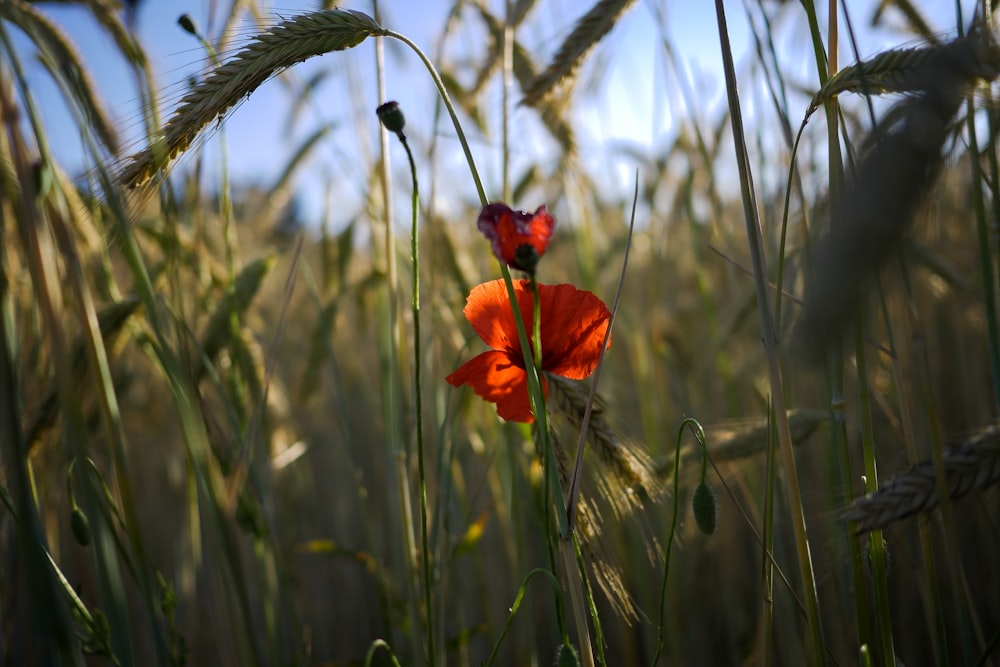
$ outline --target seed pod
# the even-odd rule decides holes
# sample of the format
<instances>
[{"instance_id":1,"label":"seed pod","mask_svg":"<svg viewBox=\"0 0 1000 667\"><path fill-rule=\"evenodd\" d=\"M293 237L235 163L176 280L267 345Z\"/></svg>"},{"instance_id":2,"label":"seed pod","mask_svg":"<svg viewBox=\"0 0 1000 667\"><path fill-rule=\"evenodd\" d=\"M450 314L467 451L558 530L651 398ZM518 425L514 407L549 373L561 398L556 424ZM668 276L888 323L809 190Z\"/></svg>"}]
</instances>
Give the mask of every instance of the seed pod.
<instances>
[{"instance_id":1,"label":"seed pod","mask_svg":"<svg viewBox=\"0 0 1000 667\"><path fill-rule=\"evenodd\" d=\"M71 531L77 543L85 547L90 545L92 540L91 530L87 516L77 505L72 510L70 523Z\"/></svg>"},{"instance_id":2,"label":"seed pod","mask_svg":"<svg viewBox=\"0 0 1000 667\"><path fill-rule=\"evenodd\" d=\"M375 111L381 123L390 131L397 134L401 134L405 126L405 118L397 102L395 101L388 101L379 106Z\"/></svg>"},{"instance_id":3,"label":"seed pod","mask_svg":"<svg viewBox=\"0 0 1000 667\"><path fill-rule=\"evenodd\" d=\"M703 482L698 485L693 496L692 503L692 507L696 522L702 533L706 535L712 535L716 527L718 514L715 493L706 483Z\"/></svg>"},{"instance_id":4,"label":"seed pod","mask_svg":"<svg viewBox=\"0 0 1000 667\"><path fill-rule=\"evenodd\" d=\"M184 12L178 19L177 23L183 30L196 37L199 37L199 33L195 23L190 15Z\"/></svg>"},{"instance_id":5,"label":"seed pod","mask_svg":"<svg viewBox=\"0 0 1000 667\"><path fill-rule=\"evenodd\" d=\"M566 644L561 644L557 650L556 659L554 663L555 667L579 667L580 663L579 658L575 649L572 645Z\"/></svg>"}]
</instances>

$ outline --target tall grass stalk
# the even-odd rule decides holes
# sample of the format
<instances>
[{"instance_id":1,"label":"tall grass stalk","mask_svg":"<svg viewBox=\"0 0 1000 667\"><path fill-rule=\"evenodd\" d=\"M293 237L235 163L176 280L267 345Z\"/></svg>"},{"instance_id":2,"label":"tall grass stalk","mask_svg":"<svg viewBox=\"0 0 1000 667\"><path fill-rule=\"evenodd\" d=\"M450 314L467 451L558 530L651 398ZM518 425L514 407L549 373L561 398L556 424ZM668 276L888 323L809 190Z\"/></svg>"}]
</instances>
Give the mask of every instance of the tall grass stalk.
<instances>
[{"instance_id":1,"label":"tall grass stalk","mask_svg":"<svg viewBox=\"0 0 1000 667\"><path fill-rule=\"evenodd\" d=\"M888 559L885 540L880 529L869 534L868 553L876 615L875 620L879 639L878 656L882 665L886 667L894 667L896 660L892 632L892 622L889 604L888 581ZM864 481L866 494L878 488L878 477L872 420L871 400L863 326L863 321L859 321L856 326L855 337L855 356L857 367L859 390L859 400L861 411L862 445L865 473Z\"/></svg>"},{"instance_id":2,"label":"tall grass stalk","mask_svg":"<svg viewBox=\"0 0 1000 667\"><path fill-rule=\"evenodd\" d=\"M382 252L386 270L384 304L385 329L382 334L384 341L381 360L383 395L383 418L388 431L389 450L395 458L399 499L405 546L403 556L412 617L415 623L420 616L416 592L416 577L420 567L415 535L411 497L409 465L411 460L409 440L401 437L399 420L402 413L402 401L398 367L397 349L401 344L401 334L398 319L398 273L396 255L395 224L391 193L392 185L391 156L388 132L380 132L380 157L378 163L384 226ZM379 100L386 100L384 39L376 34L375 45L377 92ZM411 634L414 645L414 655L420 655L418 633ZM433 663L428 644L423 651L428 665ZM373 4L376 22L380 19L377 0ZM429 607L425 613L433 611Z\"/></svg>"},{"instance_id":3,"label":"tall grass stalk","mask_svg":"<svg viewBox=\"0 0 1000 667\"><path fill-rule=\"evenodd\" d=\"M716 0L715 4L730 116L733 131L746 226L769 376L771 392L776 418L777 435L788 487L789 500L803 594L805 598L807 623L809 628L808 652L814 664L821 664L825 659L825 646L817 591L806 529L804 512L785 404L784 389L778 353L779 341L770 301L767 268L761 231L745 139L735 72L722 0Z\"/></svg>"},{"instance_id":4,"label":"tall grass stalk","mask_svg":"<svg viewBox=\"0 0 1000 667\"><path fill-rule=\"evenodd\" d=\"M411 312L413 320L413 380L415 437L417 448L419 508L420 514L421 558L423 577L427 661L430 666L438 661L436 657L432 597L433 578L431 568L432 552L428 534L427 490L423 430L423 415L421 371L423 364L421 349L420 307L419 217L419 190L417 172L411 148L404 132L400 128L396 133L405 150L411 175L411 245L412 283Z\"/></svg>"},{"instance_id":5,"label":"tall grass stalk","mask_svg":"<svg viewBox=\"0 0 1000 667\"><path fill-rule=\"evenodd\" d=\"M12 638L11 653L55 664L82 665L82 657L72 640L72 623L68 608L61 598L58 585L46 557L45 534L38 515L33 495L31 474L26 444L21 426L21 410L17 400L19 382L16 357L20 353L14 317L14 304L5 266L0 265L0 367L0 382L3 390L0 394L0 426L3 436L0 446L7 475L6 482L11 488L8 507L12 510L20 555L25 573L18 588L31 599L31 627L19 628L20 633ZM35 224L37 196L30 184L34 182L33 176L27 169L27 160L22 158L14 161L15 170L22 187L19 213L22 217L21 228ZM10 89L5 82L0 87L0 107L9 144L16 157L22 150L16 120L19 116L8 93ZM0 44L9 56L14 54L6 32L0 24ZM21 233L25 241L31 232L22 228Z\"/></svg>"},{"instance_id":6,"label":"tall grass stalk","mask_svg":"<svg viewBox=\"0 0 1000 667\"><path fill-rule=\"evenodd\" d=\"M75 297L83 310L79 315L88 340L87 352L100 380L98 396L105 428L108 436L116 483L123 507L131 549L138 564L136 573L147 611L156 654L161 662L165 662L169 654L158 618L158 592L153 585L135 501L118 404L111 380L107 357L100 334L93 302L84 281L80 280L79 260L71 253L65 260L71 268L75 266L77 293ZM72 384L66 373L71 366L62 349L63 334L55 312L53 300L60 291L51 248L42 256L38 233L42 228L40 219L32 220L36 212L26 207L25 225L20 228L29 235L30 250L26 248L33 274L33 283L41 290L43 311L51 335L60 394L65 414L72 420L79 409L69 401ZM101 549L99 563L107 603L119 624L112 641L120 660L131 662L129 627L118 563L108 531L99 529L98 538ZM54 169L55 162L49 151L43 127L18 58L10 45L5 31L0 26L0 38L8 52L42 159L40 183L52 183L58 197L58 186L52 171L46 179L45 171ZM26 157L22 152L19 162L23 184L32 176L25 169ZM81 441L85 432L80 421L71 421L72 430ZM100 153L91 134L83 133L89 149L96 155ZM16 156L21 146L17 137L12 135L11 144ZM71 251L73 246L64 234L63 251ZM71 106L72 111L83 114L81 110ZM88 501L88 506L94 508L93 501ZM142 259L135 258L139 267ZM39 200L32 198L32 206Z\"/></svg>"}]
</instances>

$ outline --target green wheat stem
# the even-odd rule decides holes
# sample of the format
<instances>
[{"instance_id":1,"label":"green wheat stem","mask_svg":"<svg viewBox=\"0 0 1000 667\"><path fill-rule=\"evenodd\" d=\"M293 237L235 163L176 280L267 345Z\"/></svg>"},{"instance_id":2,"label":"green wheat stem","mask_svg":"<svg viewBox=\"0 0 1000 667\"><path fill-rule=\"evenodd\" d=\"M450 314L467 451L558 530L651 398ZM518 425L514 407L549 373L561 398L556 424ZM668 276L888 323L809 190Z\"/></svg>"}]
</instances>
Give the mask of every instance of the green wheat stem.
<instances>
[{"instance_id":1,"label":"green wheat stem","mask_svg":"<svg viewBox=\"0 0 1000 667\"><path fill-rule=\"evenodd\" d=\"M935 553L935 545L926 517L919 517L918 522L919 541L921 547L922 569L921 573L925 581L922 591L924 596L930 596L923 606L935 664L943 666L947 660L947 634L944 622L945 601L941 599ZM881 319L886 332L892 378L896 391L901 429L908 460L912 466L920 460L916 449L913 417L909 396L906 392L908 388L904 380L893 331L893 320L890 316L887 295L879 280L879 291ZM858 538L853 530L849 530L848 535L852 545L857 544ZM901 257L900 264L905 266L905 262Z\"/></svg>"},{"instance_id":2,"label":"green wheat stem","mask_svg":"<svg viewBox=\"0 0 1000 667\"><path fill-rule=\"evenodd\" d=\"M541 315L540 296L538 284L533 273L530 278L530 282L533 296L533 332L532 349L534 365L537 373L541 375L543 367L542 362L541 319Z\"/></svg>"},{"instance_id":3,"label":"green wheat stem","mask_svg":"<svg viewBox=\"0 0 1000 667\"><path fill-rule=\"evenodd\" d=\"M773 658L774 586L774 562L766 556L774 551L774 515L776 483L776 467L775 444L773 424L776 418L774 413L773 400L768 400L768 413L771 427L768 432L764 496L765 502L761 540L763 553L762 558L762 612L763 618L760 636L761 645L760 656L763 664L769 664ZM784 254L783 247L784 235L782 233L782 247L779 263L779 277ZM782 281L779 278L776 301L780 299ZM776 321L781 323L777 315L778 311L776 306Z\"/></svg>"},{"instance_id":4,"label":"green wheat stem","mask_svg":"<svg viewBox=\"0 0 1000 667\"><path fill-rule=\"evenodd\" d=\"M583 595L587 603L589 612L594 624L594 631L600 664L604 667L608 665L605 653L605 643L602 626L594 597L586 575L585 561L578 537L573 534L572 541L578 571L581 573L580 579ZM584 656L585 662L588 657Z\"/></svg>"},{"instance_id":5,"label":"green wheat stem","mask_svg":"<svg viewBox=\"0 0 1000 667\"><path fill-rule=\"evenodd\" d=\"M127 533L136 561L144 566L138 568L138 581L147 610L157 658L165 661L169 655L162 627L156 621L157 593L150 578L149 564L127 463L125 439L118 402L113 387L108 359L100 337L94 306L86 287L78 278L76 296L81 302L84 327L88 337L87 351L100 379L100 407L109 438L111 459L114 467L116 484L121 500L128 527ZM136 288L143 296L148 297L146 312L152 323L156 319L153 290L130 229L125 222L127 218L117 197L109 197L112 218L123 228L122 245L126 260L138 279ZM43 165L55 165L21 64L10 44L5 30L0 25L0 41L7 52L32 126ZM82 135L87 149L95 156L101 154L94 135L83 131ZM101 564L107 568L109 578L118 576L117 563L109 555L107 562L103 558ZM111 190L110 177L100 162L98 173L107 192ZM78 115L84 112L71 104L71 112ZM69 257L70 261L79 269L79 258ZM130 645L123 638L119 650Z\"/></svg>"},{"instance_id":6,"label":"green wheat stem","mask_svg":"<svg viewBox=\"0 0 1000 667\"><path fill-rule=\"evenodd\" d=\"M981 176L980 155L975 119L975 110L971 100L966 105L967 115L966 125L969 138L969 152L972 175L969 180L972 186L972 202L974 207L985 315L987 324L991 374L993 387L993 404L995 416L1000 416L1000 327L997 314L994 260L991 250L990 232L984 201L984 195ZM994 221L1000 220L1000 204L997 200L997 157L994 150L988 149L990 172L990 182L992 194ZM995 132L993 115L988 113L991 135Z\"/></svg>"},{"instance_id":7,"label":"green wheat stem","mask_svg":"<svg viewBox=\"0 0 1000 667\"><path fill-rule=\"evenodd\" d=\"M886 667L895 665L887 573L887 559L886 546L880 529L871 532L869 542L869 556L872 572L876 613L876 625L879 638L881 663ZM855 326L855 355L857 367L862 427L862 444L865 472L865 494L870 493L878 488L877 466L875 458L871 403L864 336L862 321Z\"/></svg>"},{"instance_id":8,"label":"green wheat stem","mask_svg":"<svg viewBox=\"0 0 1000 667\"><path fill-rule=\"evenodd\" d=\"M844 370L842 362L841 344L838 340L827 357L825 385L829 388L829 407L831 415L831 450L836 456L842 494L845 498L850 498L854 495L851 481L854 477L849 448L844 393ZM847 544L851 567L851 584L855 592L853 596L855 628L858 634L858 646L871 646L870 614L867 596L863 593L868 587L861 545L856 532L845 526Z\"/></svg>"},{"instance_id":9,"label":"green wheat stem","mask_svg":"<svg viewBox=\"0 0 1000 667\"><path fill-rule=\"evenodd\" d=\"M807 643L813 664L820 664L825 661L825 649L818 596L809 547L803 506L787 414L782 376L778 353L779 341L770 301L767 269L762 234L753 187L744 132L735 72L722 0L716 0L715 5L725 75L727 94L741 188L747 235L752 263L759 315L768 367L771 391L774 403L778 439L787 481L798 562L805 599L810 637Z\"/></svg>"}]
</instances>

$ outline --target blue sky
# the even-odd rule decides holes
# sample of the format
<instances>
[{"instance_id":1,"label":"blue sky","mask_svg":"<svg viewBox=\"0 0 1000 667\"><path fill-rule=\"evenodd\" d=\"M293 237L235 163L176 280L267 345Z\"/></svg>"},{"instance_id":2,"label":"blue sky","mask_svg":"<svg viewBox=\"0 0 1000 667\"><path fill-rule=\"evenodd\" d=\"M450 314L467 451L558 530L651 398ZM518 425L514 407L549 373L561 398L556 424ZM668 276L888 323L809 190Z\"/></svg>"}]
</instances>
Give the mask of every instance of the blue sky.
<instances>
[{"instance_id":1,"label":"blue sky","mask_svg":"<svg viewBox=\"0 0 1000 667\"><path fill-rule=\"evenodd\" d=\"M713 3L639 0L595 54L603 67L597 95L578 89L575 121L584 160L592 171L606 170L610 179L630 180L635 164L607 164L607 146L627 143L648 151L664 146L677 130L678 119L691 113L704 119L715 119L724 96ZM315 107L297 117L295 127L285 127L291 97L286 82L270 80L227 118L226 127L230 170L236 182L271 182L302 139L323 121L341 126L313 159L301 184L307 217L321 217L322 183L340 182L348 205L340 210L355 210L362 205L351 193L365 192L364 175L357 167L358 156L378 149L372 111L379 101L374 88L374 55L370 40L350 52L329 54L294 67L290 77L301 82L322 67L334 69L332 81L317 92ZM149 54L168 111L189 78L203 70L204 55L197 41L175 24L182 12L190 14L202 30L219 29L208 8L225 3L203 0L143 1L137 22L140 39ZM139 106L130 74L106 36L80 7L41 4L41 8L73 39L93 75L108 110L125 132L130 145L139 148ZM416 144L428 142L435 94L430 79L409 52L390 47L387 54L388 97L401 101ZM80 141L57 92L41 65L29 60L29 76L59 158L70 171L81 168ZM546 62L589 4L570 0L544 0L518 37L537 51L532 54L539 65ZM383 24L415 40L430 55L452 1L382 0ZM815 81L804 22L783 21L774 26L784 72L803 84ZM653 8L665 6L668 34L680 54L700 108L690 111L681 104L674 73L665 70ZM901 32L873 32L867 28L873 1L848 2L860 35L862 56L911 40ZM515 150L522 164L545 158L546 146L528 109L516 109L512 120L522 142ZM499 131L473 140L477 159L490 189L499 183ZM733 50L739 62L750 53L744 3L726 1ZM447 57L457 59L485 48L471 30L452 40ZM953 3L932 2L934 27L945 32L954 21ZM286 15L315 8L318 2L284 0L271 11ZM444 146L453 148L456 167L462 167L453 133L446 124L438 128ZM755 106L764 107L763 91L741 90L752 119ZM206 161L220 163L218 135L204 146ZM372 133L359 137L357 117L369 113ZM345 2L340 5L372 13L370 1ZM504 2L495 0L489 3L500 14ZM499 87L486 94L499 103ZM841 65L854 61L842 50ZM245 37L254 29L245 24L240 34ZM972 0L963 1L968 17ZM470 183L465 199L474 199Z\"/></svg>"}]
</instances>

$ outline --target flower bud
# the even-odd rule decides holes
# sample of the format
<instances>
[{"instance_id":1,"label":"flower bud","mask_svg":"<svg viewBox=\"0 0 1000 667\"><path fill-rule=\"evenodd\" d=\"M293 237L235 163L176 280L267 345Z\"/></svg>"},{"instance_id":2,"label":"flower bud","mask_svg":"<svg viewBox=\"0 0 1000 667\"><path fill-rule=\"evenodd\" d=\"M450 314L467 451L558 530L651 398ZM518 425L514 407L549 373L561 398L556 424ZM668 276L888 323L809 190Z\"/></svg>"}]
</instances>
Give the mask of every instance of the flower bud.
<instances>
[{"instance_id":1,"label":"flower bud","mask_svg":"<svg viewBox=\"0 0 1000 667\"><path fill-rule=\"evenodd\" d=\"M718 516L716 499L714 491L705 483L703 482L698 485L695 491L692 501L692 507L696 522L702 533L706 535L712 535L715 530Z\"/></svg>"},{"instance_id":2,"label":"flower bud","mask_svg":"<svg viewBox=\"0 0 1000 667\"><path fill-rule=\"evenodd\" d=\"M85 513L76 505L72 510L70 524L71 531L77 543L85 547L91 545L92 537L89 521Z\"/></svg>"},{"instance_id":3,"label":"flower bud","mask_svg":"<svg viewBox=\"0 0 1000 667\"><path fill-rule=\"evenodd\" d=\"M177 21L178 25L184 30L197 38L199 35L197 28L193 20L189 14L185 13L180 16Z\"/></svg>"},{"instance_id":4,"label":"flower bud","mask_svg":"<svg viewBox=\"0 0 1000 667\"><path fill-rule=\"evenodd\" d=\"M376 113L383 126L388 130L396 134L401 134L405 126L405 118L396 101L388 101L377 107Z\"/></svg>"},{"instance_id":5,"label":"flower bud","mask_svg":"<svg viewBox=\"0 0 1000 667\"><path fill-rule=\"evenodd\" d=\"M568 644L561 644L557 651L555 662L555 667L579 667L580 663L578 655L574 647Z\"/></svg>"},{"instance_id":6,"label":"flower bud","mask_svg":"<svg viewBox=\"0 0 1000 667\"><path fill-rule=\"evenodd\" d=\"M525 211L514 210L502 203L493 203L483 207L477 222L478 229L490 240L494 254L502 262L514 268L533 275L539 260L546 250L554 230L555 220L543 204L533 214Z\"/></svg>"}]
</instances>

